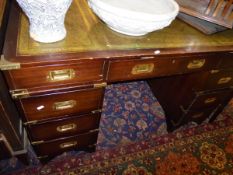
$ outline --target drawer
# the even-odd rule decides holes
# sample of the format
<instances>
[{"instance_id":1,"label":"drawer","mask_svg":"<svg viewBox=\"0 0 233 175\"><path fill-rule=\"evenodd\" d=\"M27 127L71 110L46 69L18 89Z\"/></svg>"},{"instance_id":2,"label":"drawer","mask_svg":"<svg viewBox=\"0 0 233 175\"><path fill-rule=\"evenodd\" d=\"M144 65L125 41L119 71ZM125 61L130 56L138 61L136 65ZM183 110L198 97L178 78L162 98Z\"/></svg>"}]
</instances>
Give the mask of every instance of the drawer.
<instances>
[{"instance_id":1,"label":"drawer","mask_svg":"<svg viewBox=\"0 0 233 175\"><path fill-rule=\"evenodd\" d=\"M84 60L74 64L64 65L46 66L27 68L23 68L19 70L13 70L9 71L9 77L11 82L10 84L10 90L18 89L22 89L39 88L44 87L48 88L60 85L79 84L85 84L102 81L103 79L103 69L104 61L100 60Z\"/></svg>"},{"instance_id":2,"label":"drawer","mask_svg":"<svg viewBox=\"0 0 233 175\"><path fill-rule=\"evenodd\" d=\"M156 77L157 76L161 76L174 74L178 74L196 71L199 70L207 70L215 68L218 63L219 63L220 59L216 57L212 57L208 55L203 55L201 56L196 56L173 58L154 58L148 59L144 58L128 60L114 61L110 61L110 63L107 77L108 81L116 81L136 79Z\"/></svg>"},{"instance_id":3,"label":"drawer","mask_svg":"<svg viewBox=\"0 0 233 175\"><path fill-rule=\"evenodd\" d=\"M204 109L202 110L185 110L181 108L177 108L177 113L175 114L169 114L169 116L167 118L168 130L169 132L173 131L181 126L182 126L190 122L195 122L198 124L200 124L207 119L208 119L212 118L212 114L213 115L217 112L215 111L219 112L218 110L221 105L217 105L219 106ZM170 119L169 117L170 115Z\"/></svg>"},{"instance_id":4,"label":"drawer","mask_svg":"<svg viewBox=\"0 0 233 175\"><path fill-rule=\"evenodd\" d=\"M233 69L233 58L232 60L233 56L233 51L232 53L222 54L221 57L222 58L221 62L219 66L220 69Z\"/></svg>"},{"instance_id":5,"label":"drawer","mask_svg":"<svg viewBox=\"0 0 233 175\"><path fill-rule=\"evenodd\" d=\"M97 141L98 134L98 130L94 130L87 133L78 135L76 136L54 140L49 141L41 143L37 142L32 142L33 147L37 155L39 156L56 155L61 153L65 151L68 151L73 149L80 150L87 150L95 145Z\"/></svg>"},{"instance_id":6,"label":"drawer","mask_svg":"<svg viewBox=\"0 0 233 175\"><path fill-rule=\"evenodd\" d=\"M218 71L210 71L207 79L204 84L204 87L201 89L211 89L224 88L228 87L233 86L233 70L220 70Z\"/></svg>"},{"instance_id":7,"label":"drawer","mask_svg":"<svg viewBox=\"0 0 233 175\"><path fill-rule=\"evenodd\" d=\"M86 113L88 113L94 110L101 109L102 105L102 100L104 92L104 88L93 88L91 89L81 90L55 94L20 99L21 105L23 109L25 117L27 121L36 121L40 120L53 118L60 117L60 118L64 116L75 115Z\"/></svg>"},{"instance_id":8,"label":"drawer","mask_svg":"<svg viewBox=\"0 0 233 175\"><path fill-rule=\"evenodd\" d=\"M97 113L95 114L91 114L83 115L76 117L71 117L54 120L33 125L29 125L27 128L29 132L30 138L32 141L41 140L49 140L54 139L60 137L65 137L75 135L86 132L90 130L97 129L99 128L99 124L101 113Z\"/></svg>"},{"instance_id":9,"label":"drawer","mask_svg":"<svg viewBox=\"0 0 233 175\"><path fill-rule=\"evenodd\" d=\"M221 90L212 92L204 93L196 93L196 94L191 101L187 100L183 100L185 101L183 105L182 104L183 109L188 110L198 110L206 108L218 106L216 105L223 103L227 100L232 96L232 90L228 90L230 89L226 90Z\"/></svg>"},{"instance_id":10,"label":"drawer","mask_svg":"<svg viewBox=\"0 0 233 175\"><path fill-rule=\"evenodd\" d=\"M185 113L183 118L184 120L183 124L190 122L197 122L195 123L200 124L207 119L209 119L211 116L215 111L218 107L214 107L216 108L208 108L204 110L190 110Z\"/></svg>"}]
</instances>

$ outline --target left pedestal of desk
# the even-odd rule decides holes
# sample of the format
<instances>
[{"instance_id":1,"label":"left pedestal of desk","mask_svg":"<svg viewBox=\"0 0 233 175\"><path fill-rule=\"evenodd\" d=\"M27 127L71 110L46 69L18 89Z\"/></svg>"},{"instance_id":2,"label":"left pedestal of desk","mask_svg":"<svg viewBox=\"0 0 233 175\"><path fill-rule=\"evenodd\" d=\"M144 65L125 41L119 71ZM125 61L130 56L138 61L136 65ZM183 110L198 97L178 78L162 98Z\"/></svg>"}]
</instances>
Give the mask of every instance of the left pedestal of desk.
<instances>
[{"instance_id":1,"label":"left pedestal of desk","mask_svg":"<svg viewBox=\"0 0 233 175\"><path fill-rule=\"evenodd\" d=\"M1 81L0 88L0 160L2 159L6 159L11 157L14 156L18 157L23 163L27 164L27 138L24 130L22 126L22 123L19 116L18 117L18 112L15 107L13 101L12 101L5 85L4 80L1 74L0 75L0 83Z\"/></svg>"},{"instance_id":2,"label":"left pedestal of desk","mask_svg":"<svg viewBox=\"0 0 233 175\"><path fill-rule=\"evenodd\" d=\"M0 160L9 158L13 156L15 156L19 158L23 163L27 164L27 138L24 130L22 126L22 123L19 117L18 112L9 94L9 91L7 87L4 79L0 71ZM2 53L2 50L5 36L5 32L7 24L8 19L8 15L11 4L11 0L1 0L0 3L0 53Z\"/></svg>"}]
</instances>

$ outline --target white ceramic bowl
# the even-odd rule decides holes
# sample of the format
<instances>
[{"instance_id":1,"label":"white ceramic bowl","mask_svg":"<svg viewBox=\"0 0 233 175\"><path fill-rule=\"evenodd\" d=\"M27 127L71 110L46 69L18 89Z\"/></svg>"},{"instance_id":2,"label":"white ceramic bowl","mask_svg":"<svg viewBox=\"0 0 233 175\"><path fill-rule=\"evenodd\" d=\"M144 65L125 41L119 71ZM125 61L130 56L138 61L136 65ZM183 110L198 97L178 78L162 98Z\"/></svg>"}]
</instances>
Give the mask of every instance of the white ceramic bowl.
<instances>
[{"instance_id":1,"label":"white ceramic bowl","mask_svg":"<svg viewBox=\"0 0 233 175\"><path fill-rule=\"evenodd\" d=\"M173 0L88 0L88 4L97 16L103 21L113 30L123 34L134 36L139 36L144 35L150 32L161 29L169 25L174 20L178 13L179 7L177 3Z\"/></svg>"}]
</instances>

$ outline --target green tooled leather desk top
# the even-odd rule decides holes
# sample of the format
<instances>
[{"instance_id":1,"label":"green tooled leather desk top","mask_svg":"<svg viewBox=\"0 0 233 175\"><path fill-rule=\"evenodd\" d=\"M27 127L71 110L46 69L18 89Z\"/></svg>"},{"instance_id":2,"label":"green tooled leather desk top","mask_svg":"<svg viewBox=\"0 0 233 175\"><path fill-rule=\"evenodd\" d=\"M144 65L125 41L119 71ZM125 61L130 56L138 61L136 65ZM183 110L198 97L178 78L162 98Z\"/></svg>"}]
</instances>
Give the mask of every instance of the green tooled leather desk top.
<instances>
[{"instance_id":1,"label":"green tooled leather desk top","mask_svg":"<svg viewBox=\"0 0 233 175\"><path fill-rule=\"evenodd\" d=\"M88 6L85 0L74 0L67 14L65 23L67 31L67 35L65 39L56 43L48 44L39 43L32 40L29 36L27 18L23 15L21 15L21 19L19 33L17 43L17 55L45 55L51 53L73 53L95 51L123 50L142 49L150 49L169 48L173 49L180 48L187 50L190 48L196 48L226 46L226 47L233 46L233 30L230 30L209 36L204 34L189 26L180 20L176 20L167 28L157 31L151 33L141 37L133 37L120 34L115 32L110 29L96 17Z\"/></svg>"}]
</instances>

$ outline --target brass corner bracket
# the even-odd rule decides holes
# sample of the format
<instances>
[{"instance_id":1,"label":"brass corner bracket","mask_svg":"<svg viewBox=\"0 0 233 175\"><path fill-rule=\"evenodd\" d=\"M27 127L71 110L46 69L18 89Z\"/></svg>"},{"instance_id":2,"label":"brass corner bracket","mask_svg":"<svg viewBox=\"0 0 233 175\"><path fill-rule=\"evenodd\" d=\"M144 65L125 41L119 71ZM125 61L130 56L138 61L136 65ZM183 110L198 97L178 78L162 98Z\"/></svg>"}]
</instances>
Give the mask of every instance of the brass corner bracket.
<instances>
[{"instance_id":1,"label":"brass corner bracket","mask_svg":"<svg viewBox=\"0 0 233 175\"><path fill-rule=\"evenodd\" d=\"M94 88L102 88L107 86L107 83L105 82L101 82L103 83L94 84Z\"/></svg>"},{"instance_id":2,"label":"brass corner bracket","mask_svg":"<svg viewBox=\"0 0 233 175\"><path fill-rule=\"evenodd\" d=\"M10 92L13 99L25 98L30 96L30 95L27 89L18 89L14 90L11 90Z\"/></svg>"},{"instance_id":3,"label":"brass corner bracket","mask_svg":"<svg viewBox=\"0 0 233 175\"><path fill-rule=\"evenodd\" d=\"M5 59L4 55L1 55L0 64L0 70L11 70L20 69L21 67L20 63L16 63L8 61Z\"/></svg>"}]
</instances>

